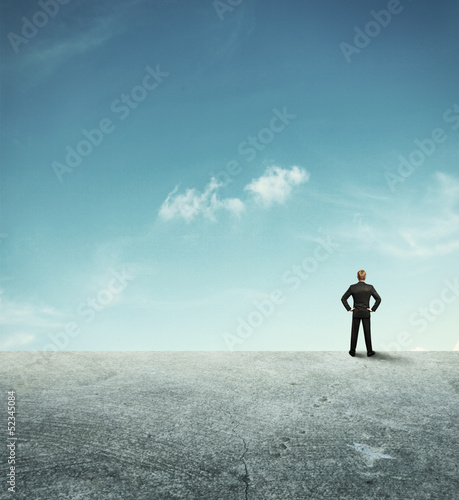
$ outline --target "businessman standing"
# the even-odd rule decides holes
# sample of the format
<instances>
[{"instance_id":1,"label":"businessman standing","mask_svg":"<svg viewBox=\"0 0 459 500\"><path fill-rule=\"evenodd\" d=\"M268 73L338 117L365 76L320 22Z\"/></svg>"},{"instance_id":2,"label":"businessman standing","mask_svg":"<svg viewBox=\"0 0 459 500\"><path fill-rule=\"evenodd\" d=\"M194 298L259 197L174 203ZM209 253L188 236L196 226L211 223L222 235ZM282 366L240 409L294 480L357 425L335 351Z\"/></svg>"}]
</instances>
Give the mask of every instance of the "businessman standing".
<instances>
[{"instance_id":1,"label":"businessman standing","mask_svg":"<svg viewBox=\"0 0 459 500\"><path fill-rule=\"evenodd\" d=\"M376 353L372 349L371 336L370 313L375 312L381 302L381 298L372 285L365 283L366 273L363 269L357 272L358 283L351 285L341 299L342 302L347 311L353 311L353 315L351 333L351 342L349 354L355 356L360 321L362 321L367 352L367 356L372 356ZM354 302L352 309L348 303L348 298L352 295ZM371 309L369 305L370 297L374 298L375 302Z\"/></svg>"}]
</instances>

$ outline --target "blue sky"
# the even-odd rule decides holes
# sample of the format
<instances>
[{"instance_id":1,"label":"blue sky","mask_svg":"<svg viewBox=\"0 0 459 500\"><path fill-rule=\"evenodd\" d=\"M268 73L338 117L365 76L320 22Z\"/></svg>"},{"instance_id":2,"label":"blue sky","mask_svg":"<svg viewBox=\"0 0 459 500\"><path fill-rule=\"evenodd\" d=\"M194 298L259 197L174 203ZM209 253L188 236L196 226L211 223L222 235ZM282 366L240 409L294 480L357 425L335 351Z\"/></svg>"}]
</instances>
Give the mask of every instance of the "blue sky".
<instances>
[{"instance_id":1,"label":"blue sky","mask_svg":"<svg viewBox=\"0 0 459 500\"><path fill-rule=\"evenodd\" d=\"M251 0L214 2L208 0L1 2L1 215L0 350L348 350L351 318L339 300L362 268L383 299L372 319L374 350L459 350L459 267L459 100L458 1L447 0L438 5L426 0L352 1Z\"/></svg>"}]
</instances>

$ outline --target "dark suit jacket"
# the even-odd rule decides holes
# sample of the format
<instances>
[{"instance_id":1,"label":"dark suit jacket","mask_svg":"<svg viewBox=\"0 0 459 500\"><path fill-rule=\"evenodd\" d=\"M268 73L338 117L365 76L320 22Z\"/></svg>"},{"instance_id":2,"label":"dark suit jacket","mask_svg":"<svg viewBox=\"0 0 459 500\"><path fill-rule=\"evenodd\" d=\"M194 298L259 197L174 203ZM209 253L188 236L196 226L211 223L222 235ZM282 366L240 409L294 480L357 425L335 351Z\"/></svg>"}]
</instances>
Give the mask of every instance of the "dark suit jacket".
<instances>
[{"instance_id":1,"label":"dark suit jacket","mask_svg":"<svg viewBox=\"0 0 459 500\"><path fill-rule=\"evenodd\" d=\"M370 298L372 296L375 300L375 304L371 307L372 311L376 311L381 301L381 298L372 285L361 282L351 285L341 299L342 303L348 312L351 308L347 300L352 295L354 302L354 306L353 317L358 318L366 318L370 317L370 311L368 311Z\"/></svg>"}]
</instances>

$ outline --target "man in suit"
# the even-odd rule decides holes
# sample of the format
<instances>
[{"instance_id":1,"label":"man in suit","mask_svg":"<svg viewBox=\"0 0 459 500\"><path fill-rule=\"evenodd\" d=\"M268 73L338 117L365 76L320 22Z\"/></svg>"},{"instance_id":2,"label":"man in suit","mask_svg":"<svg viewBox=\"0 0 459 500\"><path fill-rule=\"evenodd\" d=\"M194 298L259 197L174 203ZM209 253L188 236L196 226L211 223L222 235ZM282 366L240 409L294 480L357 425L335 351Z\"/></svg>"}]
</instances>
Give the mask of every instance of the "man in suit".
<instances>
[{"instance_id":1,"label":"man in suit","mask_svg":"<svg viewBox=\"0 0 459 500\"><path fill-rule=\"evenodd\" d=\"M371 338L370 313L375 312L381 302L381 298L372 285L365 283L366 273L363 269L357 272L358 283L351 285L341 299L342 302L347 311L353 311L353 315L351 333L351 342L349 354L355 356L360 321L362 321L367 351L367 356L372 356L376 353L372 349ZM350 307L347 300L352 295L354 302L354 307ZM369 306L370 297L374 298L375 302L371 309Z\"/></svg>"}]
</instances>

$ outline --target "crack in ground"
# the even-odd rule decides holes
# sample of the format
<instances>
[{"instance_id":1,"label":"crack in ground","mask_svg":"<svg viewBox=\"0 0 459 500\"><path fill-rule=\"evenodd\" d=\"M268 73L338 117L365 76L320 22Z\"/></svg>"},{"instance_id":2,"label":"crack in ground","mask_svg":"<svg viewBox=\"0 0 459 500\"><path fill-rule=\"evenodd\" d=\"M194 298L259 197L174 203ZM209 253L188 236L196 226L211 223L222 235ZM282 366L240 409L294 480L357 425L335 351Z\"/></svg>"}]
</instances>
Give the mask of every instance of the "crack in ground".
<instances>
[{"instance_id":1,"label":"crack in ground","mask_svg":"<svg viewBox=\"0 0 459 500\"><path fill-rule=\"evenodd\" d=\"M244 466L245 473L242 477L242 481L245 485L245 493L244 500L248 500L248 494L250 479L246 459L245 461L245 456L248 451L248 447L245 439L236 432L236 428L241 424L236 420L235 420L230 412L220 407L220 411L228 414L234 427L231 428L231 430L235 436L239 438L242 442L244 446L244 450L242 454L239 459Z\"/></svg>"},{"instance_id":2,"label":"crack in ground","mask_svg":"<svg viewBox=\"0 0 459 500\"><path fill-rule=\"evenodd\" d=\"M245 484L245 500L248 500L248 494L249 484L250 480L246 461L245 460L245 454L247 453L248 449L246 442L243 438L236 433L234 429L232 429L235 435L241 439L244 445L244 451L240 458L240 459L244 465L245 470L245 474L242 479Z\"/></svg>"}]
</instances>

